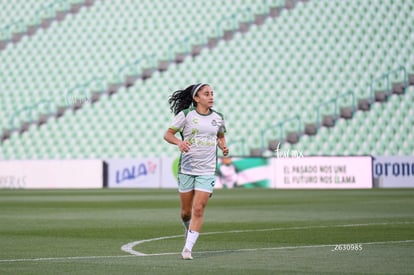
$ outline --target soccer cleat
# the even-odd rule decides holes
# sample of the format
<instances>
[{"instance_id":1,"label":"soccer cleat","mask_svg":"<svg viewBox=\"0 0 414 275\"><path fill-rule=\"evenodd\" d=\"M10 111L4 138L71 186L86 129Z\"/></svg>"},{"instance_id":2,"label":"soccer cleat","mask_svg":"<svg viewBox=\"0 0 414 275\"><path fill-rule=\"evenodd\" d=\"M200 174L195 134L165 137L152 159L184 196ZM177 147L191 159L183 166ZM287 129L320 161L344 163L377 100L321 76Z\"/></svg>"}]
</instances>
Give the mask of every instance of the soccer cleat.
<instances>
[{"instance_id":1,"label":"soccer cleat","mask_svg":"<svg viewBox=\"0 0 414 275\"><path fill-rule=\"evenodd\" d=\"M192 260L193 258L191 254L191 251L185 248L184 248L181 254L182 255L182 259L187 260Z\"/></svg>"}]
</instances>

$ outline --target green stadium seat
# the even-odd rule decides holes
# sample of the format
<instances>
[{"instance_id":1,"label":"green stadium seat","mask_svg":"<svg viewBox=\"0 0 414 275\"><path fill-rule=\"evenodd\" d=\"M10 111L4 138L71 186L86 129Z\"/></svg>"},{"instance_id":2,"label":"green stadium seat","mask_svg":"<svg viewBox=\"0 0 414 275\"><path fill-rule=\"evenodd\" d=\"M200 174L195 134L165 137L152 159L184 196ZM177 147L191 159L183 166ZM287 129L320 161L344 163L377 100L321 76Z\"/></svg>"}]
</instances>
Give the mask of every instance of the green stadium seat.
<instances>
[{"instance_id":1,"label":"green stadium seat","mask_svg":"<svg viewBox=\"0 0 414 275\"><path fill-rule=\"evenodd\" d=\"M235 34L232 40L219 42L216 48L203 50L197 58L185 58L181 64L173 64L163 73L156 72L146 81L138 81L129 89L122 88L111 97L103 96L96 104L88 105L74 113L70 111L54 122L49 121L40 128L31 128L22 136L13 135L12 140L24 140L26 146L39 148L15 152L16 143L4 142L5 158L26 156L71 157L105 156L109 157L177 155L175 148L162 141L162 135L172 118L167 101L171 92L194 82L205 81L212 83L216 93L216 108L225 114L229 129L228 140L245 137L248 148L257 148L262 142L260 132L265 128L297 115L301 116L303 124L315 122L317 107L323 102L350 90L354 91L356 99L368 97L371 79L403 65L413 72L413 34L412 4L402 0L363 4L356 1L322 0L303 3L273 19L267 18L261 26L251 25L249 32ZM210 21L202 24L193 20L202 6L197 0L184 3L173 1L120 2L102 1L57 25L5 50L0 60L10 74L0 76L2 92L0 113L2 128L8 128L10 113L42 98L51 99L55 107L65 102L65 95L73 88L86 83L96 76L102 76L105 85L118 82L123 78L118 74L124 66L141 56L156 51L157 59L168 58L170 45L192 32L203 28L208 35L217 31L218 21L224 16L240 10L240 6L227 4L202 7L210 14L214 14ZM411 105L400 99L408 96L408 92L401 97L392 96L387 104L374 104L370 113L356 112L352 120L339 119L333 129L320 128L316 136L302 136L298 144L285 144L286 148L302 148L305 154L367 154L375 153L410 154L413 144L394 143L389 148L383 145L390 142L394 128L389 132L375 122L389 123L401 125L398 130L410 135L410 120L389 120L390 115L398 110L402 118L406 112L413 117ZM177 9L183 16L179 23L169 20L168 14ZM256 1L242 1L256 12L264 8ZM155 13L169 10L161 20L150 20ZM401 75L392 76L392 81L401 81ZM267 138L273 138L279 134L274 130ZM360 135L361 126L370 134ZM397 43L400 38L408 39L407 43ZM348 99L343 99L340 104L349 105ZM380 82L376 88L383 89L385 84ZM149 64L144 62L137 65L143 67ZM295 127L288 124L285 131ZM45 145L40 141L50 139Z\"/></svg>"}]
</instances>

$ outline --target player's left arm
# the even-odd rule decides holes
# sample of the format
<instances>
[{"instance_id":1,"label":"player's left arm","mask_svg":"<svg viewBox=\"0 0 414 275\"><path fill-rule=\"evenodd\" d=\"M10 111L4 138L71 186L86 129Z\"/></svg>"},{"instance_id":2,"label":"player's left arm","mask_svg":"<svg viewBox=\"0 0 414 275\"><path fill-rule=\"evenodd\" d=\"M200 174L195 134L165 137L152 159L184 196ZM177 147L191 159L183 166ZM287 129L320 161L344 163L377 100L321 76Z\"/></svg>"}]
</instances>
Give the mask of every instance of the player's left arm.
<instances>
[{"instance_id":1,"label":"player's left arm","mask_svg":"<svg viewBox=\"0 0 414 275\"><path fill-rule=\"evenodd\" d=\"M220 133L217 135L218 139L218 146L222 151L224 156L227 156L229 152L229 149L226 144L226 141L224 133Z\"/></svg>"}]
</instances>

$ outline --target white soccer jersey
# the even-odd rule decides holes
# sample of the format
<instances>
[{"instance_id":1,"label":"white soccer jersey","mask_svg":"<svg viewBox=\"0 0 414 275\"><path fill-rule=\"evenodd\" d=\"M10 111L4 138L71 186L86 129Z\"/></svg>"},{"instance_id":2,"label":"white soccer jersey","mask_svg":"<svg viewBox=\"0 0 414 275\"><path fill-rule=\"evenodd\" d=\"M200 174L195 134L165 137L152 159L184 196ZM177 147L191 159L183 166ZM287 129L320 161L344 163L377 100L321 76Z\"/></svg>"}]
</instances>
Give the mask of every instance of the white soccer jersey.
<instances>
[{"instance_id":1,"label":"white soccer jersey","mask_svg":"<svg viewBox=\"0 0 414 275\"><path fill-rule=\"evenodd\" d=\"M176 115L170 128L179 131L183 139L188 141L191 145L189 151L181 154L179 165L179 172L184 174L195 175L214 175L216 170L217 160L217 133L225 133L225 123L222 114L212 110L210 114L206 115L199 114L193 107L180 112Z\"/></svg>"}]
</instances>

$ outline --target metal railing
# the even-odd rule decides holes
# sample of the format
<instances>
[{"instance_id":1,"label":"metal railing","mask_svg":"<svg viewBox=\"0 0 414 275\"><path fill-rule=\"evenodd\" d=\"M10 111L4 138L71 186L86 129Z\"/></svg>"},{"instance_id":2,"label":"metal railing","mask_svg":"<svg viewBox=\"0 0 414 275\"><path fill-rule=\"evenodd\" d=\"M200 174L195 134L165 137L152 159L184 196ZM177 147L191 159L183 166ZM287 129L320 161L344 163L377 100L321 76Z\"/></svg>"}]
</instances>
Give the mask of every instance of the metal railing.
<instances>
[{"instance_id":1,"label":"metal railing","mask_svg":"<svg viewBox=\"0 0 414 275\"><path fill-rule=\"evenodd\" d=\"M318 104L316 115L315 124L317 128L319 128L321 124L321 109L322 107L326 107L328 105L334 104L334 113L333 111L334 121L336 121L337 120L339 116L338 111L338 100L342 98L344 98L350 95L352 99L352 106L351 104L352 109L352 113L354 113L356 108L355 107L355 95L353 91L349 91L345 93L344 93L333 98L319 105Z\"/></svg>"},{"instance_id":2,"label":"metal railing","mask_svg":"<svg viewBox=\"0 0 414 275\"><path fill-rule=\"evenodd\" d=\"M387 84L386 85L386 93L387 97L391 95L391 85L390 76L397 74L402 71L404 75L404 81L403 79L404 87L404 91L406 87L407 89L408 83L407 71L404 66L400 65L399 67L393 70L387 72L383 74L379 77L372 80L370 84L370 94L369 99L371 104L375 101L374 94L374 84L375 84L385 79Z\"/></svg>"},{"instance_id":3,"label":"metal railing","mask_svg":"<svg viewBox=\"0 0 414 275\"><path fill-rule=\"evenodd\" d=\"M298 127L297 133L300 138L301 133L302 135L301 126L302 126L301 117L298 115L295 116L290 118L282 121L276 124L264 129L262 129L261 134L261 149L262 153L266 150L265 141L265 137L267 133L268 132L273 130L277 128L279 129L279 143L282 144L284 143L284 139L285 125L290 122L295 121L297 121Z\"/></svg>"},{"instance_id":4,"label":"metal railing","mask_svg":"<svg viewBox=\"0 0 414 275\"><path fill-rule=\"evenodd\" d=\"M347 97L351 97L352 101L351 106L352 114L356 113L356 97L355 92L351 91L346 92L326 101L322 103L317 106L315 124L316 128L321 127L321 108L333 104L334 108L333 114L334 122L337 120L340 115L338 109L339 107L338 100ZM389 71L383 74L379 77L370 81L370 89L369 100L371 104L374 102L374 84L385 79L387 82L387 87L386 92L387 96L391 95L392 90L390 77L397 74L402 73L403 75L403 81L404 93L408 85L408 78L407 69L401 65L397 68ZM270 127L261 130L261 146L262 154L265 150L265 137L267 132L278 127L280 132L279 137L280 144L284 144L284 138L285 124L293 120L301 121L301 116L297 114L295 117L285 120L274 125ZM299 124L298 135L300 139L302 133L300 129L302 125L301 122Z\"/></svg>"},{"instance_id":5,"label":"metal railing","mask_svg":"<svg viewBox=\"0 0 414 275\"><path fill-rule=\"evenodd\" d=\"M154 53L150 53L136 59L121 66L116 73L117 84L126 84L126 77L131 72L137 76L146 69L157 69L157 60L161 60L160 56ZM196 41L201 43L197 45L205 46L208 38L207 34L203 32L197 33L194 32L192 35L182 38L176 39L177 45L171 45L167 53L167 57L173 61L177 52L177 46L179 47L178 51L185 49L184 54L189 54L191 51L191 46L194 46L193 42ZM95 81L99 81L100 91L104 92L105 88L104 86L105 78L101 76L95 76L88 82L84 84L79 84L69 89L65 96L65 102L70 106L70 100L68 100L75 91L82 89L83 98L89 98L92 92L97 92L95 91L91 91L91 85L88 85ZM245 7L230 15L224 16L219 21L217 24L217 28L221 27L224 28L223 22L229 21L235 29L239 27L235 21L239 16L253 20L254 16L253 12L249 7ZM39 25L43 19L48 19L54 16L56 12L56 6L63 5L61 3L69 0L57 0L43 7L35 12L39 19ZM18 129L14 123L18 114L31 109L30 113L35 112L36 105L31 106L26 106L13 114L10 120L11 131ZM9 32L11 40L11 26L7 26L7 28L0 29L0 33L7 35ZM220 31L216 29L216 35L222 36L224 29ZM274 5L268 1L263 1L263 5ZM33 114L32 116L30 121L33 121Z\"/></svg>"}]
</instances>

